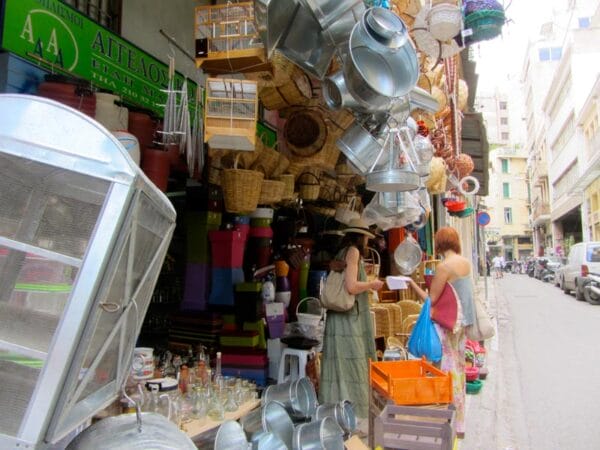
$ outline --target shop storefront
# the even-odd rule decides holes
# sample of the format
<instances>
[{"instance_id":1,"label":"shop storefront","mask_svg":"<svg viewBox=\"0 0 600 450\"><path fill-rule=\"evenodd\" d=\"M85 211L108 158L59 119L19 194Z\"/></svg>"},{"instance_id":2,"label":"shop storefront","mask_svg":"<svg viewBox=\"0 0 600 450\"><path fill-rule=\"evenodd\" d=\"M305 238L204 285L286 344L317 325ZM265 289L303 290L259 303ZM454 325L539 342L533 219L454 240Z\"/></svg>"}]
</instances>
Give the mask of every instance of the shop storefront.
<instances>
[{"instance_id":1,"label":"shop storefront","mask_svg":"<svg viewBox=\"0 0 600 450\"><path fill-rule=\"evenodd\" d=\"M302 2L283 10L277 2L262 1L195 7L192 31L199 84L177 72L174 57L166 64L61 1L6 0L2 4L0 88L4 93L30 94L36 97L6 97L25 121L27 107L64 117L64 141L74 140L83 147L87 137L68 134L73 121L88 131L90 149L64 150L58 136L48 151L50 168L66 162L73 172L86 174L75 191L98 208L99 216L88 224L96 232L77 239L81 254L75 257L63 249L45 248L45 229L29 230L37 239L0 233L1 256L13 263L17 249L45 260L70 262L72 276L55 280L20 279L20 274L0 266L0 281L19 286L9 303L31 296L34 288L50 294L61 286L61 312L42 311L60 325L78 310L70 293L79 289L85 267L99 282L90 285L74 328L68 334L63 325L48 334L45 351L22 352L21 336L0 336L0 362L17 366L37 364L18 424L0 422L0 442L45 446L72 438L100 412L111 417L80 434L70 448L92 448L94 434L133 427L134 418L118 414L136 409L165 416L153 425L149 417L146 430L161 428L163 436L188 436L198 448L241 448L253 439L255 448L339 448L361 427L358 404L344 398L334 405L318 404L321 356L327 312L319 303L329 270L349 229L373 235L364 254L364 281L385 280L388 275L407 275L425 289L439 261L432 239L436 229L449 224L460 232L463 253L478 269L486 237L475 221L479 189L485 186L487 144L482 123L473 113L463 127L463 113L472 106L473 93L461 53L466 44L493 37L505 21L502 9L461 10L455 2L433 7L412 2L391 2L390 8L343 1L344 7L327 9L328 2ZM396 289L386 285L368 293L368 315L378 360L407 360L406 344L424 303L412 288ZM59 212L43 220L79 216L75 205L52 192L38 208ZM85 190L96 178L111 179L106 198L122 190L122 208ZM442 396L406 404L451 403L449 374L435 371ZM27 407L45 401L57 408L36 424ZM470 379L482 364L484 348L474 346L469 354ZM73 338L71 351L52 360L59 334ZM115 217L111 238L101 246L95 235ZM7 159L17 158L28 177L27 155L10 148ZM370 390L371 401L381 402L393 394L390 389ZM87 257L94 251L107 262L90 269ZM371 414L371 445L378 444L373 428L381 414ZM454 437L452 408L448 408L448 440ZM369 368L375 376L388 370L386 364ZM50 388L46 397L33 389L41 383ZM149 198L156 207L149 213L140 206ZM110 152L121 167L112 174ZM41 313L27 305L19 314ZM85 158L104 164L98 171ZM38 165L42 150L30 156ZM474 34L460 34L468 25ZM59 375L50 374L63 362ZM124 318L111 322L117 312Z\"/></svg>"}]
</instances>

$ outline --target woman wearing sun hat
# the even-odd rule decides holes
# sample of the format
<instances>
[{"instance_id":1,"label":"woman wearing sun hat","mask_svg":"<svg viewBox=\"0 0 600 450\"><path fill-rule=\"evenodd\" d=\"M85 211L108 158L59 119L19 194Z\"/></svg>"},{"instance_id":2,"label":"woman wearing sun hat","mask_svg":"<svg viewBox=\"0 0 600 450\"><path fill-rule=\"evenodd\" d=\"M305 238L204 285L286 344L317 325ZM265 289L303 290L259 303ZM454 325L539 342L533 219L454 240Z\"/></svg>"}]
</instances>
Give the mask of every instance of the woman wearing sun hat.
<instances>
[{"instance_id":1,"label":"woman wearing sun hat","mask_svg":"<svg viewBox=\"0 0 600 450\"><path fill-rule=\"evenodd\" d=\"M362 256L366 249L368 240L375 237L362 219L353 219L344 231L344 237L336 260L345 262L336 268L334 263L331 270L342 270L345 266L345 289L356 296L354 306L347 312L328 311L324 335L319 396L320 403L332 403L349 399L353 404L357 417L366 418L368 414L369 394L368 366L369 359L376 360L376 353L374 336L369 308L368 290L380 290L384 283L379 280L368 282Z\"/></svg>"}]
</instances>

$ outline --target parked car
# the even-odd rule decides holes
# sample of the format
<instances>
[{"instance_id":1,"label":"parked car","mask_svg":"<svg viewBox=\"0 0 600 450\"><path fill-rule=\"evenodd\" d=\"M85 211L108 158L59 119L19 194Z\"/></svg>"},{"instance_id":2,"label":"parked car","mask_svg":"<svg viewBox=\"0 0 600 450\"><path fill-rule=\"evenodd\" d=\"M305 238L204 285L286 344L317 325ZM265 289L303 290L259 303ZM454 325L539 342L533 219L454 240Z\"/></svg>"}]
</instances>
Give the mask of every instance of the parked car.
<instances>
[{"instance_id":1,"label":"parked car","mask_svg":"<svg viewBox=\"0 0 600 450\"><path fill-rule=\"evenodd\" d=\"M591 272L600 273L600 242L588 242L578 243L572 246L564 265L558 270L559 285L565 293L574 291L577 300L584 300L584 285L589 282L588 275Z\"/></svg>"}]
</instances>

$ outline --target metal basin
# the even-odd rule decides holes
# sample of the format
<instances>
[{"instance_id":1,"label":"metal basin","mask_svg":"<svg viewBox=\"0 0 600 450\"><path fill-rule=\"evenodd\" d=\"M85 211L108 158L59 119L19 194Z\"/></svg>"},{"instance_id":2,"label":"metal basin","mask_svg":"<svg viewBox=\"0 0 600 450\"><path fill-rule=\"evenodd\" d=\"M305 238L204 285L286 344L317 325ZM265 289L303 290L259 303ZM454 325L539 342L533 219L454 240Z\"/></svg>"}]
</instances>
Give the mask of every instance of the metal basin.
<instances>
[{"instance_id":1,"label":"metal basin","mask_svg":"<svg viewBox=\"0 0 600 450\"><path fill-rule=\"evenodd\" d=\"M320 24L321 28L325 29L335 24L347 11L351 10L357 6L361 6L364 8L363 0L302 0L303 3L309 8Z\"/></svg>"},{"instance_id":2,"label":"metal basin","mask_svg":"<svg viewBox=\"0 0 600 450\"><path fill-rule=\"evenodd\" d=\"M303 419L311 417L315 412L317 404L317 399L314 387L308 378L304 377L297 380L270 386L264 392L261 402L263 406L272 401L280 403L287 411L292 419Z\"/></svg>"},{"instance_id":3,"label":"metal basin","mask_svg":"<svg viewBox=\"0 0 600 450\"><path fill-rule=\"evenodd\" d=\"M366 177L366 189L377 192L401 192L414 190L420 187L420 176L415 172L403 169L393 169L369 173Z\"/></svg>"},{"instance_id":4,"label":"metal basin","mask_svg":"<svg viewBox=\"0 0 600 450\"><path fill-rule=\"evenodd\" d=\"M353 406L350 401L345 400L337 403L318 405L315 415L315 420L320 420L326 417L330 417L334 419L346 434L353 432L356 428L356 418Z\"/></svg>"},{"instance_id":5,"label":"metal basin","mask_svg":"<svg viewBox=\"0 0 600 450\"><path fill-rule=\"evenodd\" d=\"M231 420L227 420L220 426L217 432L213 450L226 450L237 449L244 450L249 448L249 443L243 430L241 425L237 421Z\"/></svg>"},{"instance_id":6,"label":"metal basin","mask_svg":"<svg viewBox=\"0 0 600 450\"><path fill-rule=\"evenodd\" d=\"M274 434L269 432L261 432L255 435L254 435L251 441L252 446L252 450L289 450L290 446L285 444L281 439Z\"/></svg>"},{"instance_id":7,"label":"metal basin","mask_svg":"<svg viewBox=\"0 0 600 450\"><path fill-rule=\"evenodd\" d=\"M90 426L81 433L67 446L67 450L86 450L90 449L101 450L146 450L150 448L157 450L183 450L188 449L193 450L197 448L186 434L179 430L177 426L162 415L154 413L141 413L141 430L138 429L136 413L133 414L125 414L106 418ZM234 447L230 446L218 448L246 448L241 446Z\"/></svg>"}]
</instances>

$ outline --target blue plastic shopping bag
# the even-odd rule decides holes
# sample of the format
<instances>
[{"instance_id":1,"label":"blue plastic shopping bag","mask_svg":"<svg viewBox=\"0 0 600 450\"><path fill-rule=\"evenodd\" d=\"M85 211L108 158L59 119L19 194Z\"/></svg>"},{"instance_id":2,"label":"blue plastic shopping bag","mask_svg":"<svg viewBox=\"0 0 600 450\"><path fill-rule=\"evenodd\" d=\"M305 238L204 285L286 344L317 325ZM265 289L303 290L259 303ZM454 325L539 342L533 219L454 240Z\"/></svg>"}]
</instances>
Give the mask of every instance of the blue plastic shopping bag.
<instances>
[{"instance_id":1,"label":"blue plastic shopping bag","mask_svg":"<svg viewBox=\"0 0 600 450\"><path fill-rule=\"evenodd\" d=\"M441 360L442 354L442 347L441 342L430 316L430 300L428 297L423 305L422 309L413 329L408 342L408 351L414 356L419 358L424 356L429 360L433 362L437 362Z\"/></svg>"}]
</instances>

